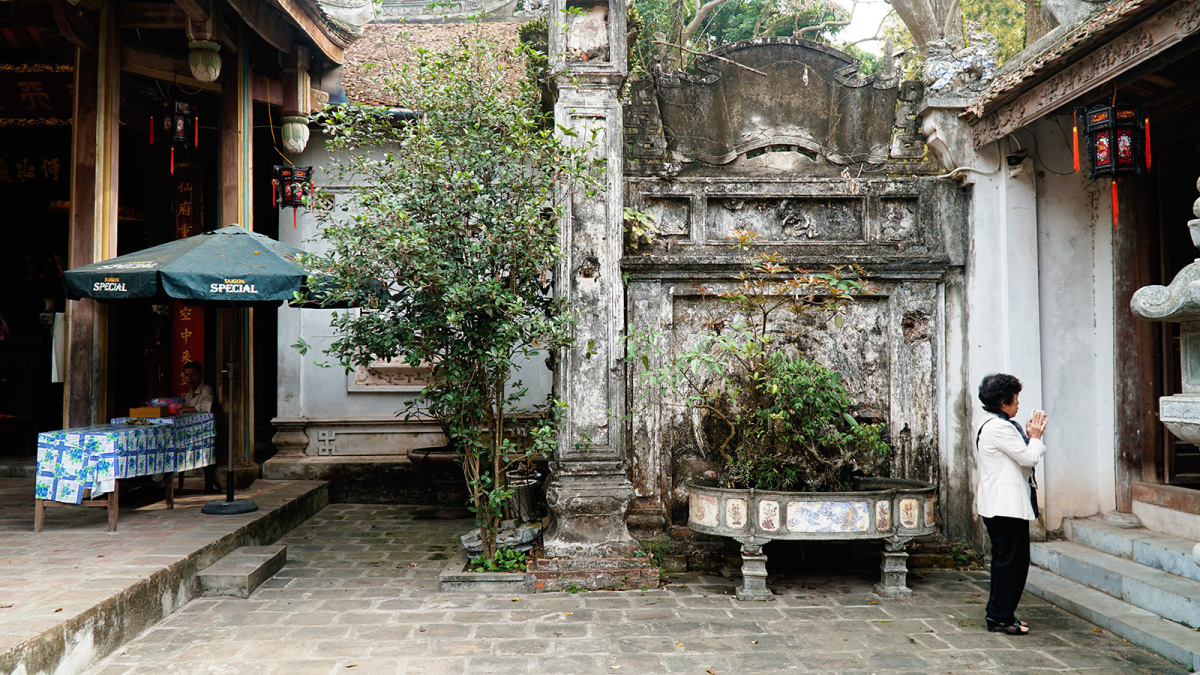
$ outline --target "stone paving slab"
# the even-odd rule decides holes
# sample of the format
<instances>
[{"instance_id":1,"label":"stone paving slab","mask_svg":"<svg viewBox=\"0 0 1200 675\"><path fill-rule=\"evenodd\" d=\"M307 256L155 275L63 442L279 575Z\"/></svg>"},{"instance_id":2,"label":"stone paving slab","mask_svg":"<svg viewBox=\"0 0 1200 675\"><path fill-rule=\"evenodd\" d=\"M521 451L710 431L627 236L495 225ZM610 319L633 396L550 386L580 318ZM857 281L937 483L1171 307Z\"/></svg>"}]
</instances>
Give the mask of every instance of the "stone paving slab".
<instances>
[{"instance_id":1,"label":"stone paving slab","mask_svg":"<svg viewBox=\"0 0 1200 675\"><path fill-rule=\"evenodd\" d=\"M222 516L200 514L201 506L221 496L204 495L198 490L177 491L174 510L165 509L160 490L135 492L130 499L122 498L118 531L108 532L106 511L87 507L48 509L42 533L33 532L34 485L32 478L1 478L0 483L0 673L74 675L187 602L195 595L195 573L242 545L269 544L312 516L329 502L326 484L318 481L258 481L237 496L254 500L261 509L253 513Z\"/></svg>"},{"instance_id":2,"label":"stone paving slab","mask_svg":"<svg viewBox=\"0 0 1200 675\"><path fill-rule=\"evenodd\" d=\"M741 603L732 597L736 582L713 576L678 575L664 588L641 591L471 595L438 593L438 576L467 522L428 520L431 507L332 504L278 542L289 546L288 564L247 599L197 598L92 669L86 675L263 673L284 675L349 673L478 675L684 673L697 675L747 673L988 673L1014 675L1036 673L1127 674L1182 673L1186 670L1034 597L1024 597L1021 614L1034 630L1024 638L986 632L982 621L989 577L982 571L928 570L911 574L912 599L882 599L872 592L877 574L812 575L775 582L773 603ZM359 545L382 556L361 558Z\"/></svg>"}]
</instances>

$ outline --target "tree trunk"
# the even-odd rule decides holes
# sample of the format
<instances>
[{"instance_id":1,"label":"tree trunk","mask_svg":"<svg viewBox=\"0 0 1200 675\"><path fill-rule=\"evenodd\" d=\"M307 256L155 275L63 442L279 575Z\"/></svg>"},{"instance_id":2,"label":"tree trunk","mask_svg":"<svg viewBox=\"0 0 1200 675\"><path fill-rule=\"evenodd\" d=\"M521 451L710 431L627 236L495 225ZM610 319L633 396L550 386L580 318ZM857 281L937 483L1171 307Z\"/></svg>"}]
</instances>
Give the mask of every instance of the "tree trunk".
<instances>
[{"instance_id":1,"label":"tree trunk","mask_svg":"<svg viewBox=\"0 0 1200 675\"><path fill-rule=\"evenodd\" d=\"M1032 44L1050 31L1052 27L1042 13L1042 0L1024 0L1025 8L1026 35L1025 46Z\"/></svg>"},{"instance_id":2,"label":"tree trunk","mask_svg":"<svg viewBox=\"0 0 1200 675\"><path fill-rule=\"evenodd\" d=\"M958 0L890 0L890 4L913 36L916 45L924 54L928 43L937 40L944 41L949 48L953 50L964 46L961 8Z\"/></svg>"}]
</instances>

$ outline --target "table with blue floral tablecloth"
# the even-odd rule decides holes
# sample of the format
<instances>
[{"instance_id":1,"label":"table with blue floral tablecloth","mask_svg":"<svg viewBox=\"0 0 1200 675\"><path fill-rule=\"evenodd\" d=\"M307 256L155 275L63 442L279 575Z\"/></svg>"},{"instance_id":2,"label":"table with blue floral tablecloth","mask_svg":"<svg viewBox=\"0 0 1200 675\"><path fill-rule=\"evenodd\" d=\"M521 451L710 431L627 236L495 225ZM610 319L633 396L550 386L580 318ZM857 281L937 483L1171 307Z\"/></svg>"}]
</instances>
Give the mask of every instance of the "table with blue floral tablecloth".
<instances>
[{"instance_id":1,"label":"table with blue floral tablecloth","mask_svg":"<svg viewBox=\"0 0 1200 675\"><path fill-rule=\"evenodd\" d=\"M117 479L184 471L215 462L213 443L215 433L212 413L196 413L172 418L151 418L134 423L128 418L117 418L118 423L45 432L38 435L38 459L35 485L36 499L78 504L87 496L93 499L113 490Z\"/></svg>"},{"instance_id":2,"label":"table with blue floral tablecloth","mask_svg":"<svg viewBox=\"0 0 1200 675\"><path fill-rule=\"evenodd\" d=\"M133 424L143 422L170 427L174 436L173 442L176 452L174 472L186 471L210 465L215 463L215 423L213 413L196 413L184 413L169 417L151 418L135 418L123 417L110 420L112 424Z\"/></svg>"}]
</instances>

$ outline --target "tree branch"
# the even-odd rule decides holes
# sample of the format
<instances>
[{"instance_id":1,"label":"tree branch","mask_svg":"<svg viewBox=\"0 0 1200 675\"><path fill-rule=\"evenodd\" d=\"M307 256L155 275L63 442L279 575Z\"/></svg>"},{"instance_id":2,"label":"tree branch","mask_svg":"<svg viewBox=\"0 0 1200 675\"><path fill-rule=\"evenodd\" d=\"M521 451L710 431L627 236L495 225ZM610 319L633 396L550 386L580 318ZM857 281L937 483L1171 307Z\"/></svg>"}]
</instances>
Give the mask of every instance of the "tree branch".
<instances>
[{"instance_id":1,"label":"tree branch","mask_svg":"<svg viewBox=\"0 0 1200 675\"><path fill-rule=\"evenodd\" d=\"M858 0L854 0L851 5L850 11L848 16L845 20L839 21L825 21L815 26L806 27L795 33L798 38L809 32L818 33L823 30L830 27L842 27L848 25L853 19L854 13L858 5Z\"/></svg>"},{"instance_id":2,"label":"tree branch","mask_svg":"<svg viewBox=\"0 0 1200 675\"><path fill-rule=\"evenodd\" d=\"M701 24L706 15L714 8L726 2L726 0L710 0L700 6L692 20L683 30L680 37L681 46L687 44L695 33L699 30ZM682 50L687 48L680 47Z\"/></svg>"},{"instance_id":3,"label":"tree branch","mask_svg":"<svg viewBox=\"0 0 1200 675\"><path fill-rule=\"evenodd\" d=\"M703 56L731 64L737 67L754 73L766 77L766 73L723 57L690 49L681 45L673 44L665 41L655 40L652 43L677 48L697 56Z\"/></svg>"}]
</instances>

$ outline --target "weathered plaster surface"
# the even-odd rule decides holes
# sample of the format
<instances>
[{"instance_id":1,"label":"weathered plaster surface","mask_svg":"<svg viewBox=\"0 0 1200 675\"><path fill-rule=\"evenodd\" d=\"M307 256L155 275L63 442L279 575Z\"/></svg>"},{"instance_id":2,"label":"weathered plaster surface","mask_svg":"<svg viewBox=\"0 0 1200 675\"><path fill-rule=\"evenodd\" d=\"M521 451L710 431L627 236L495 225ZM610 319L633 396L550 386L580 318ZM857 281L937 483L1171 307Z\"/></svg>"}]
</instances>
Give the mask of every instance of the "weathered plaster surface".
<instances>
[{"instance_id":1,"label":"weathered plaster surface","mask_svg":"<svg viewBox=\"0 0 1200 675\"><path fill-rule=\"evenodd\" d=\"M1051 420L1046 437L1048 448L1041 479L1046 501L1046 527L1053 530L1060 526L1062 518L1095 515L1115 508L1115 476L1112 431L1114 427L1113 368L1111 326L1113 295L1111 275L1111 229L1106 184L1088 184L1086 172L1071 173L1070 136L1063 136L1063 124L1069 133L1069 121L1050 118L1032 126L1037 136L1037 210L1041 316L1043 401ZM1025 415L1032 409L1021 396Z\"/></svg>"},{"instance_id":2,"label":"weathered plaster surface","mask_svg":"<svg viewBox=\"0 0 1200 675\"><path fill-rule=\"evenodd\" d=\"M844 179L739 177L730 178L629 179L627 200L631 206L659 212L669 233L653 246L624 257L630 333L663 332L666 354L675 354L693 344L715 301L698 292L699 285L717 291L736 283L736 276L763 251L779 253L793 265L814 269L852 262L865 266L877 292L856 302L841 329L830 327L805 337L802 350L842 373L848 390L858 400L858 415L887 422L895 453L885 470L895 476L936 482L943 477L941 439L947 315L957 326L963 313L960 306L947 308L947 298L960 302L965 233L965 206L961 191L951 181L917 178ZM631 475L636 493L634 520L677 519L685 506L682 484L718 463L697 432L703 421L692 412L657 396L645 381L631 373L632 426ZM728 234L733 228L750 229L762 235L753 250L744 254L728 248ZM771 330L784 330L786 318Z\"/></svg>"}]
</instances>

